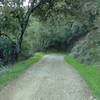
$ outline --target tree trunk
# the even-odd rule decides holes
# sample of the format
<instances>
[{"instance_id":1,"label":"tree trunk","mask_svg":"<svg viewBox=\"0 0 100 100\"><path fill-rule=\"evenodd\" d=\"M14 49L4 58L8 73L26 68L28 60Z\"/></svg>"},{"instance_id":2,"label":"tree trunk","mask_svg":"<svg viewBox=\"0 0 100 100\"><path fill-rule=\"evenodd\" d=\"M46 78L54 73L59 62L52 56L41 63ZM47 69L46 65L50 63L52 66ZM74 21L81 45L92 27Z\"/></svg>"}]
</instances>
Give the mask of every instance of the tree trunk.
<instances>
[{"instance_id":1,"label":"tree trunk","mask_svg":"<svg viewBox=\"0 0 100 100\"><path fill-rule=\"evenodd\" d=\"M39 3L38 0L37 1L37 5L35 0L34 0L31 2L31 6L29 7L27 13L26 11L26 15L25 13L22 17L18 17L19 22L21 29L20 35L19 33L16 40L16 44L15 48L17 56L18 56L21 51L22 43L24 34L28 24L29 18L32 12L40 5L41 1L41 0L40 1Z\"/></svg>"}]
</instances>

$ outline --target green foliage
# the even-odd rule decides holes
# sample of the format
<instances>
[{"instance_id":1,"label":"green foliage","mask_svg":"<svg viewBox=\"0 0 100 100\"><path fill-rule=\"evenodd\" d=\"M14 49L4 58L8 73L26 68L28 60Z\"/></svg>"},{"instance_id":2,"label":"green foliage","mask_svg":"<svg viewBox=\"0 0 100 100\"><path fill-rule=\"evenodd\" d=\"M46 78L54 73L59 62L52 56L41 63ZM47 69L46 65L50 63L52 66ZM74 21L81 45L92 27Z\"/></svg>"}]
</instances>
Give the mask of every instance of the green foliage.
<instances>
[{"instance_id":1,"label":"green foliage","mask_svg":"<svg viewBox=\"0 0 100 100\"><path fill-rule=\"evenodd\" d=\"M36 9L27 9L28 7L25 7L23 4L23 0L6 0L3 4L3 6L0 6L0 22L1 20L0 27L0 33L3 33L8 35L15 44L16 41L16 46L15 50L18 54L19 53L21 48L21 44L23 45L22 48L22 52L20 55L24 57L28 57L29 55L28 56L29 53L32 54L37 51L45 51L51 49L62 50L66 50L72 47L75 42L80 38L84 36L89 32L95 28L99 27L100 5L99 0L73 0L41 0L41 4L36 7ZM29 18L32 13L32 15L30 19L30 22L29 19ZM35 5L31 6L29 5L29 8L34 6ZM8 47L10 51L11 44L9 48L9 45ZM37 1L39 0L35 0L35 4ZM5 40L0 40L0 42L3 41ZM25 33L26 28L27 28L27 30ZM24 39L23 40L23 35L24 35Z\"/></svg>"},{"instance_id":2,"label":"green foliage","mask_svg":"<svg viewBox=\"0 0 100 100\"><path fill-rule=\"evenodd\" d=\"M31 45L34 51L47 50L47 48L51 47L49 46L57 47L60 43L59 49L60 47L63 48L60 46L64 44L62 43L64 43L67 36L66 29L67 31L66 26L66 22L61 21L65 19L63 17L60 21L59 19L59 23L58 20L57 20L53 22L52 23L49 19L46 23L39 22L41 21L36 19L31 19L31 23L29 27L28 28L27 33L25 37L27 36L28 37L24 39L28 41L29 41ZM28 40L32 40L30 41Z\"/></svg>"},{"instance_id":3,"label":"green foliage","mask_svg":"<svg viewBox=\"0 0 100 100\"><path fill-rule=\"evenodd\" d=\"M0 14L1 12L0 17L0 31L1 33L10 34L12 36L11 34L16 35L19 29L18 21L13 17L12 10L13 10L10 6L6 5L4 5L0 10Z\"/></svg>"},{"instance_id":4,"label":"green foliage","mask_svg":"<svg viewBox=\"0 0 100 100\"><path fill-rule=\"evenodd\" d=\"M96 64L98 67L100 60L100 32L99 34L100 31L98 30L93 30L95 31L91 31L91 32L87 34L85 38L79 39L81 40L77 42L73 48L71 52L71 56L72 55L78 59L81 63L90 64Z\"/></svg>"},{"instance_id":5,"label":"green foliage","mask_svg":"<svg viewBox=\"0 0 100 100\"><path fill-rule=\"evenodd\" d=\"M22 50L19 56L19 60L18 58L19 61L24 60L32 56L34 53L32 55L30 52L30 44L26 41L24 40L22 44Z\"/></svg>"},{"instance_id":6,"label":"green foliage","mask_svg":"<svg viewBox=\"0 0 100 100\"><path fill-rule=\"evenodd\" d=\"M99 86L100 80L100 68L97 68L92 65L91 66L87 65L81 64L75 59L72 57L68 55L65 56L65 61L72 65L75 69L77 69L82 76L84 78L88 85L91 89L95 97L96 95L97 99L98 100L100 99L100 84Z\"/></svg>"},{"instance_id":7,"label":"green foliage","mask_svg":"<svg viewBox=\"0 0 100 100\"><path fill-rule=\"evenodd\" d=\"M0 39L0 59L3 65L3 63L9 63L7 62L11 60L11 58L9 56L11 55L12 49L11 44L12 46L12 41L10 41L7 37L3 36L1 36Z\"/></svg>"},{"instance_id":8,"label":"green foliage","mask_svg":"<svg viewBox=\"0 0 100 100\"><path fill-rule=\"evenodd\" d=\"M59 14L58 16L54 16L52 19L52 17L48 19L48 20L44 22L36 18L31 17L30 24L27 30L27 32L25 36L26 37L27 35L27 39L24 39L30 42L28 43L31 44L33 51L41 51L41 50L43 51L48 49L65 50L66 50L67 46L70 42L73 42L70 40L77 41L75 40L74 39L79 36L85 35L87 30L84 24L78 21L75 21L75 17L71 16L70 15L66 17L67 16L63 15Z\"/></svg>"},{"instance_id":9,"label":"green foliage","mask_svg":"<svg viewBox=\"0 0 100 100\"><path fill-rule=\"evenodd\" d=\"M97 13L97 9L96 11L95 9L96 13L91 13L93 12L93 8L94 6L90 3L95 1L91 1L85 0L86 1L76 0L71 0L73 1L67 0L63 1L59 0L57 1L55 0L53 1L54 5L52 5L51 9L48 9L48 5L45 5L44 8L42 4L39 9L35 10L38 12L36 13L36 12L32 15L36 14L37 16L38 14L37 19L33 20L32 16L31 18L30 25L27 31L27 33L31 36L26 40L31 40L31 45L33 50L36 51L41 51L49 49L66 50L69 45L73 45L78 39L84 36L90 31L94 28L95 28L96 25L94 25L95 20L98 14ZM90 8L86 5L91 4L91 6ZM98 6L97 4L96 6ZM47 9L47 13L46 11ZM32 28L33 26L33 30Z\"/></svg>"}]
</instances>

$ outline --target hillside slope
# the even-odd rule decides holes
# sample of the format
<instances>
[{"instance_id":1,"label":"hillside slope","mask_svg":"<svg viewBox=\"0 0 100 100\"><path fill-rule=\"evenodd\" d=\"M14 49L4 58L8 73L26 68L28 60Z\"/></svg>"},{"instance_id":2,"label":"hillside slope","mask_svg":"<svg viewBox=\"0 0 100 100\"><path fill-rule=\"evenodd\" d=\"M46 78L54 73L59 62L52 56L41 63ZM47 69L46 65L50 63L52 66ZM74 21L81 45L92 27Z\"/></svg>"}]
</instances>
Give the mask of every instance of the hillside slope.
<instances>
[{"instance_id":1,"label":"hillside slope","mask_svg":"<svg viewBox=\"0 0 100 100\"><path fill-rule=\"evenodd\" d=\"M89 33L83 38L78 41L75 45L71 51L71 55L72 55L76 58L82 63L89 64L94 64L99 65L100 59L100 30L98 29L96 30L94 30Z\"/></svg>"}]
</instances>

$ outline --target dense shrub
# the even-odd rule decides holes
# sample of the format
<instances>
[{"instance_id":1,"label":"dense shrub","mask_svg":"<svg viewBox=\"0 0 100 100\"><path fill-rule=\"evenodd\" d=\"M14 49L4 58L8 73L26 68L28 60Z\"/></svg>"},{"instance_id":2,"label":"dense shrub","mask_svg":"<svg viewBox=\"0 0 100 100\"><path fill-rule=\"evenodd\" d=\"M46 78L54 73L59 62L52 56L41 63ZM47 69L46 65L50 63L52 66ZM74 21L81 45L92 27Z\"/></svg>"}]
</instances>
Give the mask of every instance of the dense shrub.
<instances>
[{"instance_id":1,"label":"dense shrub","mask_svg":"<svg viewBox=\"0 0 100 100\"><path fill-rule=\"evenodd\" d=\"M90 64L99 64L100 58L100 32L94 31L89 32L91 33L87 33L89 34L85 37L79 40L73 48L71 52L71 56L72 55L78 59L83 63Z\"/></svg>"},{"instance_id":2,"label":"dense shrub","mask_svg":"<svg viewBox=\"0 0 100 100\"><path fill-rule=\"evenodd\" d=\"M6 37L4 36L0 36L0 59L2 63L6 63L11 60L10 56L12 51L12 47L10 46L12 46L12 42Z\"/></svg>"}]
</instances>

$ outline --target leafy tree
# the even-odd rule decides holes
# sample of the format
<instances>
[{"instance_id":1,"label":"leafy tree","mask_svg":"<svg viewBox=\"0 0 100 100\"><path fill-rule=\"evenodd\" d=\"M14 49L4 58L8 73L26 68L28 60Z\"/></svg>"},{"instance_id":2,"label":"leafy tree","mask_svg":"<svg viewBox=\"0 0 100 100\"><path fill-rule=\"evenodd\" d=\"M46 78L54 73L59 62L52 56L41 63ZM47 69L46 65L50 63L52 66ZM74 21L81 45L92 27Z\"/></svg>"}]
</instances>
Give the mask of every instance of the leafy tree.
<instances>
[{"instance_id":1,"label":"leafy tree","mask_svg":"<svg viewBox=\"0 0 100 100\"><path fill-rule=\"evenodd\" d=\"M40 5L44 4L42 5L47 4L49 5L47 6L51 6L48 4L52 1L50 0L45 1L47 0L29 0L28 5L25 9L24 11L24 7L23 4L24 0L12 0L10 1L8 0L4 1L6 0L2 1L2 8L7 8L8 9L9 7L10 11L9 16L3 16L8 18L3 18L5 22L2 23L6 25L1 25L3 26L7 25L6 29L7 28L8 29L9 24L10 24L8 19L10 15L11 16L12 16L15 21L17 18L20 27L20 31L17 35L16 37L16 41L15 50L17 56L21 50L21 45L23 40L23 36L27 27L30 15L36 10L36 7L37 9ZM4 13L7 14L9 13Z\"/></svg>"},{"instance_id":2,"label":"leafy tree","mask_svg":"<svg viewBox=\"0 0 100 100\"><path fill-rule=\"evenodd\" d=\"M34 16L38 18L40 23L44 26L40 26L37 32L33 30L32 29L32 24L31 27L31 31L29 35L34 34L33 36L34 40L32 39L34 42L37 38L41 41L41 43L37 42L37 46L38 45L42 48L48 48L53 46L63 48L60 46L65 46L73 42L73 44L76 40L76 38L78 38L84 35L89 31L91 31L94 27L95 26L94 23L95 20L98 15L98 10L97 8L99 8L98 4L99 0L96 0L96 2L92 0L83 0L85 1L79 0L29 0L27 7L24 6L24 4L25 0L2 0L0 6L0 22L1 20L0 27L0 33L5 35L15 42L13 47L16 57L20 52L23 39L26 29L29 25L30 24L29 22L30 16ZM96 10L94 12L95 6L97 7ZM33 23L34 23L34 21L30 22ZM87 6L90 5L92 6ZM45 39L45 43L44 41ZM44 47L43 45L44 43Z\"/></svg>"}]
</instances>

